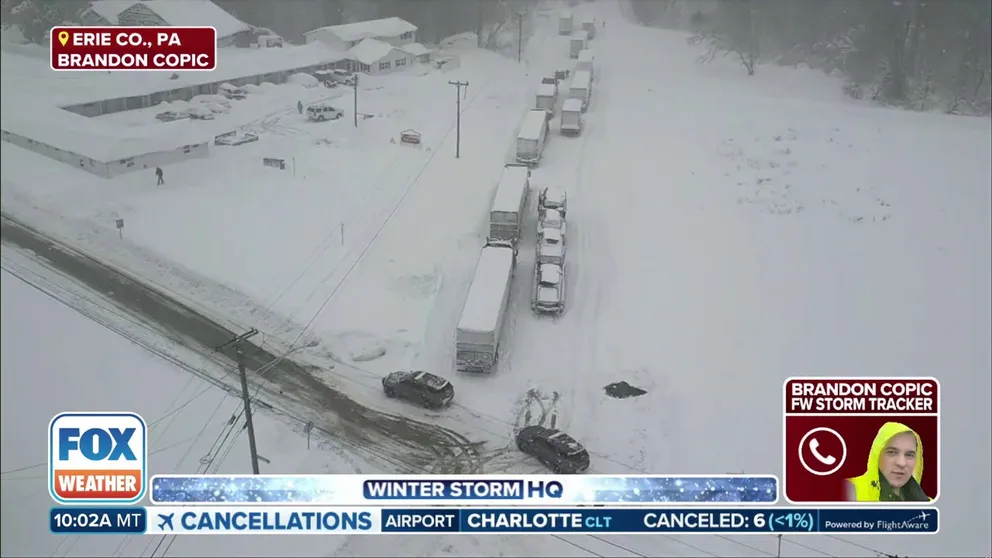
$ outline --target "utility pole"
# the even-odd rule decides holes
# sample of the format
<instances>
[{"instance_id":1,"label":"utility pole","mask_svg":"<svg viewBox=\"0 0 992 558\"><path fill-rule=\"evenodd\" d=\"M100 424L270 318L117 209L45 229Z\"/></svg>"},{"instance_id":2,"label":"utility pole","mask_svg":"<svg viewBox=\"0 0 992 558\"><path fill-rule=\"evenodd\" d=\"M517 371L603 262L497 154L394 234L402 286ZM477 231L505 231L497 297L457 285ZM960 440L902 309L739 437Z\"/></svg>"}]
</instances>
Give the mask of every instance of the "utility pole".
<instances>
[{"instance_id":1,"label":"utility pole","mask_svg":"<svg viewBox=\"0 0 992 558\"><path fill-rule=\"evenodd\" d=\"M522 46L523 24L525 13L521 11L516 13L518 20L518 64L522 59Z\"/></svg>"},{"instance_id":2,"label":"utility pole","mask_svg":"<svg viewBox=\"0 0 992 558\"><path fill-rule=\"evenodd\" d=\"M216 348L219 351L229 346L234 346L240 378L241 388L249 440L250 458L251 456L253 474L259 475L259 460L253 423L250 399L243 352L241 346L243 342L259 333L257 329L253 328L247 332L232 339Z\"/></svg>"},{"instance_id":3,"label":"utility pole","mask_svg":"<svg viewBox=\"0 0 992 558\"><path fill-rule=\"evenodd\" d=\"M449 81L449 84L456 87L456 158L460 158L460 120L461 110L462 88L464 87L467 95L467 87L469 86L469 82Z\"/></svg>"},{"instance_id":4,"label":"utility pole","mask_svg":"<svg viewBox=\"0 0 992 558\"><path fill-rule=\"evenodd\" d=\"M353 111L354 113L354 127L358 128L358 91L359 73L356 72L354 75L353 85L354 103Z\"/></svg>"}]
</instances>

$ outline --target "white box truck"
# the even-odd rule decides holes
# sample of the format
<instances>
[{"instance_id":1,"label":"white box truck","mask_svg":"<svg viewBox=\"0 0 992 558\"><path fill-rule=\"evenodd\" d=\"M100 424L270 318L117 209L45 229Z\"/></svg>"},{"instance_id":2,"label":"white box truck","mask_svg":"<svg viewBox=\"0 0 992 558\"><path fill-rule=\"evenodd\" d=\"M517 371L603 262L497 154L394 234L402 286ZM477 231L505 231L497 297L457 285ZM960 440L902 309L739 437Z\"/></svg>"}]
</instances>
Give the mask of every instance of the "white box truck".
<instances>
[{"instance_id":1,"label":"white box truck","mask_svg":"<svg viewBox=\"0 0 992 558\"><path fill-rule=\"evenodd\" d=\"M560 14L559 19L559 35L570 35L573 30L573 16L571 12L565 11Z\"/></svg>"},{"instance_id":2,"label":"white box truck","mask_svg":"<svg viewBox=\"0 0 992 558\"><path fill-rule=\"evenodd\" d=\"M468 372L490 372L497 363L501 332L509 301L515 265L515 256L514 249L507 247L486 245L482 250L456 332L456 365L458 370Z\"/></svg>"},{"instance_id":3,"label":"white box truck","mask_svg":"<svg viewBox=\"0 0 992 558\"><path fill-rule=\"evenodd\" d=\"M499 181L490 211L488 244L515 247L521 235L522 224L527 205L530 186L529 180L530 172L529 168L523 165L506 165Z\"/></svg>"},{"instance_id":4,"label":"white box truck","mask_svg":"<svg viewBox=\"0 0 992 558\"><path fill-rule=\"evenodd\" d=\"M594 17L587 17L582 22L581 27L587 34L587 38L590 40L594 38L596 34L596 21Z\"/></svg>"},{"instance_id":5,"label":"white box truck","mask_svg":"<svg viewBox=\"0 0 992 558\"><path fill-rule=\"evenodd\" d=\"M536 109L545 111L548 119L553 118L557 102L558 88L556 84L543 83L537 88L535 107Z\"/></svg>"},{"instance_id":6,"label":"white box truck","mask_svg":"<svg viewBox=\"0 0 992 558\"><path fill-rule=\"evenodd\" d=\"M581 51L587 48L587 33L583 30L575 32L570 42L570 58L576 59Z\"/></svg>"},{"instance_id":7,"label":"white box truck","mask_svg":"<svg viewBox=\"0 0 992 558\"><path fill-rule=\"evenodd\" d=\"M571 98L566 100L563 105L561 113L560 130L561 134L567 136L577 136L581 135L584 125L583 118L583 105L580 99Z\"/></svg>"},{"instance_id":8,"label":"white box truck","mask_svg":"<svg viewBox=\"0 0 992 558\"><path fill-rule=\"evenodd\" d=\"M528 112L523 119L517 139L516 154L516 162L533 167L538 165L542 157L549 129L546 111L534 109Z\"/></svg>"},{"instance_id":9,"label":"white box truck","mask_svg":"<svg viewBox=\"0 0 992 558\"><path fill-rule=\"evenodd\" d=\"M588 71L592 77L594 75L594 65L595 57L594 53L590 48L580 51L576 65L576 71Z\"/></svg>"},{"instance_id":10,"label":"white box truck","mask_svg":"<svg viewBox=\"0 0 992 558\"><path fill-rule=\"evenodd\" d=\"M587 71L577 71L573 76L569 89L568 98L581 101L583 113L587 108L591 97L592 87L592 83L591 74Z\"/></svg>"}]
</instances>

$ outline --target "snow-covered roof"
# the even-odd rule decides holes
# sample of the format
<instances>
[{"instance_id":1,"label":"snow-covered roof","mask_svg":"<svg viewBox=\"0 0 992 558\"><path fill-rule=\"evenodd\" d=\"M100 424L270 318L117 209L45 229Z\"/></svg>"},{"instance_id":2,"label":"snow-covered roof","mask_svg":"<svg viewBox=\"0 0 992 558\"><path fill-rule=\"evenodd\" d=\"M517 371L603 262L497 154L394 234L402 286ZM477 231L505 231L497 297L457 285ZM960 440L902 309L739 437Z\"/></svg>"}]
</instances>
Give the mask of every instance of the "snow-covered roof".
<instances>
[{"instance_id":1,"label":"snow-covered roof","mask_svg":"<svg viewBox=\"0 0 992 558\"><path fill-rule=\"evenodd\" d=\"M556 225L562 222L563 219L559 211L555 209L547 209L541 219L542 223L550 225Z\"/></svg>"},{"instance_id":2,"label":"snow-covered roof","mask_svg":"<svg viewBox=\"0 0 992 558\"><path fill-rule=\"evenodd\" d=\"M567 195L565 191L559 188L553 187L547 187L544 191L544 199L546 204L552 204L560 206L566 202Z\"/></svg>"},{"instance_id":3,"label":"snow-covered roof","mask_svg":"<svg viewBox=\"0 0 992 558\"><path fill-rule=\"evenodd\" d=\"M372 38L368 38L363 40L348 51L348 57L364 64L371 65L383 59L397 47L388 43Z\"/></svg>"},{"instance_id":4,"label":"snow-covered roof","mask_svg":"<svg viewBox=\"0 0 992 558\"><path fill-rule=\"evenodd\" d=\"M136 4L141 4L159 16L170 25L181 26L211 26L216 28L218 38L222 38L252 29L250 25L244 23L209 0L146 0L139 2L131 0L98 0L91 3L90 8L104 19L113 24L117 24L119 14Z\"/></svg>"},{"instance_id":5,"label":"snow-covered roof","mask_svg":"<svg viewBox=\"0 0 992 558\"><path fill-rule=\"evenodd\" d=\"M502 305L506 292L510 287L514 256L512 248L491 246L486 246L482 250L476 270L458 326L459 331L486 333L493 333L498 324Z\"/></svg>"},{"instance_id":6,"label":"snow-covered roof","mask_svg":"<svg viewBox=\"0 0 992 558\"><path fill-rule=\"evenodd\" d=\"M538 288L538 295L537 297L539 302L548 303L555 303L559 302L559 294L557 288L553 287L546 287L542 286Z\"/></svg>"},{"instance_id":7,"label":"snow-covered roof","mask_svg":"<svg viewBox=\"0 0 992 558\"><path fill-rule=\"evenodd\" d=\"M398 17L391 17L382 19L372 20L319 28L305 33L306 36L319 31L332 33L340 39L347 42L370 38L387 37L397 37L408 32L416 32L416 26Z\"/></svg>"},{"instance_id":8,"label":"snow-covered roof","mask_svg":"<svg viewBox=\"0 0 992 558\"><path fill-rule=\"evenodd\" d=\"M217 69L210 72L177 72L179 78L171 81L169 72L141 73L124 72L106 73L87 73L84 81L77 72L52 72L47 58L42 60L3 51L0 55L4 78L0 83L4 107L11 100L32 96L32 92L44 92L43 97L46 103L59 106L67 106L117 98L144 95L196 85L227 81L237 78L336 62L345 59L345 55L330 48L325 43L315 42L300 46L288 45L282 48L257 49L219 48Z\"/></svg>"},{"instance_id":9,"label":"snow-covered roof","mask_svg":"<svg viewBox=\"0 0 992 558\"><path fill-rule=\"evenodd\" d=\"M591 83L591 73L587 70L581 70L574 73L572 79L570 87L573 88L588 88Z\"/></svg>"},{"instance_id":10,"label":"snow-covered roof","mask_svg":"<svg viewBox=\"0 0 992 558\"><path fill-rule=\"evenodd\" d=\"M411 43L402 45L398 48L412 55L416 56L420 56L425 55L431 53L431 50L419 43Z\"/></svg>"},{"instance_id":11,"label":"snow-covered roof","mask_svg":"<svg viewBox=\"0 0 992 558\"><path fill-rule=\"evenodd\" d=\"M577 41L584 41L588 40L588 34L586 30L580 30L575 32L572 36L572 42Z\"/></svg>"},{"instance_id":12,"label":"snow-covered roof","mask_svg":"<svg viewBox=\"0 0 992 558\"><path fill-rule=\"evenodd\" d=\"M528 167L511 165L505 167L498 184L491 211L496 212L506 212L511 213L520 211L521 203L529 186Z\"/></svg>"},{"instance_id":13,"label":"snow-covered roof","mask_svg":"<svg viewBox=\"0 0 992 558\"><path fill-rule=\"evenodd\" d=\"M3 110L0 116L0 128L7 132L25 137L49 146L102 162L109 162L160 151L170 151L183 146L207 142L213 135L201 129L190 127L188 122L176 122L158 123L153 126L133 128L114 126L104 121L89 118L55 108L22 102L17 102L18 110Z\"/></svg>"},{"instance_id":14,"label":"snow-covered roof","mask_svg":"<svg viewBox=\"0 0 992 558\"><path fill-rule=\"evenodd\" d=\"M538 140L543 132L544 128L547 124L547 113L542 110L531 110L525 116L521 124L518 138L528 140Z\"/></svg>"},{"instance_id":15,"label":"snow-covered roof","mask_svg":"<svg viewBox=\"0 0 992 558\"><path fill-rule=\"evenodd\" d=\"M540 269L540 283L551 285L556 285L559 283L561 276L561 267L555 264L541 264Z\"/></svg>"},{"instance_id":16,"label":"snow-covered roof","mask_svg":"<svg viewBox=\"0 0 992 558\"><path fill-rule=\"evenodd\" d=\"M584 450L583 446L572 437L563 432L560 431L548 437L548 441L565 453L571 455L578 453Z\"/></svg>"},{"instance_id":17,"label":"snow-covered roof","mask_svg":"<svg viewBox=\"0 0 992 558\"><path fill-rule=\"evenodd\" d=\"M582 108L582 103L581 99L569 98L563 103L562 110L564 112L581 112Z\"/></svg>"},{"instance_id":18,"label":"snow-covered roof","mask_svg":"<svg viewBox=\"0 0 992 558\"><path fill-rule=\"evenodd\" d=\"M430 389L437 391L443 389L449 385L449 382L445 379L430 373L423 371L418 371L414 377L414 380L426 386Z\"/></svg>"},{"instance_id":19,"label":"snow-covered roof","mask_svg":"<svg viewBox=\"0 0 992 558\"><path fill-rule=\"evenodd\" d=\"M584 49L579 52L577 61L582 62L590 62L594 61L595 55L594 57L594 52L590 49Z\"/></svg>"},{"instance_id":20,"label":"snow-covered roof","mask_svg":"<svg viewBox=\"0 0 992 558\"><path fill-rule=\"evenodd\" d=\"M562 239L562 235L560 229L552 228L546 228L542 233L541 240L546 243L553 245L560 244Z\"/></svg>"},{"instance_id":21,"label":"snow-covered roof","mask_svg":"<svg viewBox=\"0 0 992 558\"><path fill-rule=\"evenodd\" d=\"M560 244L542 244L540 247L540 256L545 257L559 259L563 256L563 246Z\"/></svg>"},{"instance_id":22,"label":"snow-covered roof","mask_svg":"<svg viewBox=\"0 0 992 558\"><path fill-rule=\"evenodd\" d=\"M537 89L536 96L555 96L557 92L555 85L551 84L540 84Z\"/></svg>"}]
</instances>

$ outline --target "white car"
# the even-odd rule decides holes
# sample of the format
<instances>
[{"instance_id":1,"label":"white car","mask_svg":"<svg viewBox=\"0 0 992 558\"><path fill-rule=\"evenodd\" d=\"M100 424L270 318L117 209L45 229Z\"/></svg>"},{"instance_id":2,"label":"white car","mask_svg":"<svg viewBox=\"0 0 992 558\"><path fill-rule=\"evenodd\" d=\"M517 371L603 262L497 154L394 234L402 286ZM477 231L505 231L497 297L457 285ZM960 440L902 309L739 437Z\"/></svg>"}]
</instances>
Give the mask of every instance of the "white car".
<instances>
[{"instance_id":1,"label":"white car","mask_svg":"<svg viewBox=\"0 0 992 558\"><path fill-rule=\"evenodd\" d=\"M559 211L564 219L566 214L567 200L567 195L565 191L558 188L551 187L547 187L541 190L539 197L539 206L542 211L550 209Z\"/></svg>"},{"instance_id":2,"label":"white car","mask_svg":"<svg viewBox=\"0 0 992 558\"><path fill-rule=\"evenodd\" d=\"M187 111L189 118L196 120L213 120L215 117L214 112L208 108L204 106L191 106Z\"/></svg>"},{"instance_id":3,"label":"white car","mask_svg":"<svg viewBox=\"0 0 992 558\"><path fill-rule=\"evenodd\" d=\"M207 109L216 114L225 114L229 112L229 107L226 107L217 103L210 102L208 103L203 103L202 106Z\"/></svg>"},{"instance_id":4,"label":"white car","mask_svg":"<svg viewBox=\"0 0 992 558\"><path fill-rule=\"evenodd\" d=\"M545 228L539 236L538 249L538 258L541 263L553 263L562 264L565 256L565 239L560 229L552 228Z\"/></svg>"},{"instance_id":5,"label":"white car","mask_svg":"<svg viewBox=\"0 0 992 558\"><path fill-rule=\"evenodd\" d=\"M541 264L536 271L535 290L531 308L537 313L558 315L564 311L565 303L565 275L563 267L555 264Z\"/></svg>"},{"instance_id":6,"label":"white car","mask_svg":"<svg viewBox=\"0 0 992 558\"><path fill-rule=\"evenodd\" d=\"M177 111L169 110L157 114L155 117L158 120L162 122L170 122L183 119L191 117L187 111Z\"/></svg>"},{"instance_id":7,"label":"white car","mask_svg":"<svg viewBox=\"0 0 992 558\"><path fill-rule=\"evenodd\" d=\"M223 83L218 88L218 94L228 99L241 100L245 99L247 96L247 92L243 89L235 86L229 83Z\"/></svg>"},{"instance_id":8,"label":"white car","mask_svg":"<svg viewBox=\"0 0 992 558\"><path fill-rule=\"evenodd\" d=\"M232 105L228 99L220 95L215 95L206 94L195 96L190 100L190 105L201 104L216 104L224 107L230 109Z\"/></svg>"},{"instance_id":9,"label":"white car","mask_svg":"<svg viewBox=\"0 0 992 558\"><path fill-rule=\"evenodd\" d=\"M564 237L566 230L566 223L562 214L558 210L550 209L542 212L539 219L538 226L538 235L543 237L548 229L556 229Z\"/></svg>"},{"instance_id":10,"label":"white car","mask_svg":"<svg viewBox=\"0 0 992 558\"><path fill-rule=\"evenodd\" d=\"M318 104L307 107L306 112L307 118L313 121L337 120L343 116L343 111L340 110L330 105L324 104Z\"/></svg>"}]
</instances>

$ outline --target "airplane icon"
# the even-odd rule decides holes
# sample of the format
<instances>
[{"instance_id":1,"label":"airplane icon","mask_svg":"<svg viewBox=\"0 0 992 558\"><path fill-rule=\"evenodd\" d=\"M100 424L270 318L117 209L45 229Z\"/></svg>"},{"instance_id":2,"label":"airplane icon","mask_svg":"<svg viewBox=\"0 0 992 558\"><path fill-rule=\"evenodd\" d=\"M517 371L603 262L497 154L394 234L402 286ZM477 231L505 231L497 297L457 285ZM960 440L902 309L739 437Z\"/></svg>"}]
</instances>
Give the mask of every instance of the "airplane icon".
<instances>
[{"instance_id":1,"label":"airplane icon","mask_svg":"<svg viewBox=\"0 0 992 558\"><path fill-rule=\"evenodd\" d=\"M168 530L174 531L173 522L174 513L169 514L158 514L160 521L159 526L159 530L165 530L165 527L168 526Z\"/></svg>"},{"instance_id":2,"label":"airplane icon","mask_svg":"<svg viewBox=\"0 0 992 558\"><path fill-rule=\"evenodd\" d=\"M921 511L919 515L914 517L913 519L919 519L922 521L926 521L927 517L931 516L933 514L929 514L924 510L922 511Z\"/></svg>"}]
</instances>

